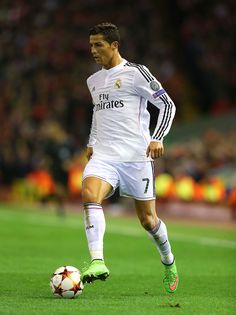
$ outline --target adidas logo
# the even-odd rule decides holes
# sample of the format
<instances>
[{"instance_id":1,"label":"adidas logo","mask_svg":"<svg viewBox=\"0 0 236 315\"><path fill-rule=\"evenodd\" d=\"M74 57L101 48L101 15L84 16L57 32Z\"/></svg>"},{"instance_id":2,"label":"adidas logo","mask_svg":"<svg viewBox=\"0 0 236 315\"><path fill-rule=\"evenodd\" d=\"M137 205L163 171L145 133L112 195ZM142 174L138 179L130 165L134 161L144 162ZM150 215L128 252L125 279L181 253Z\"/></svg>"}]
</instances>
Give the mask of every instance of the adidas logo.
<instances>
[{"instance_id":1,"label":"adidas logo","mask_svg":"<svg viewBox=\"0 0 236 315\"><path fill-rule=\"evenodd\" d=\"M160 244L162 246L166 244L167 242L167 240L164 241L164 242Z\"/></svg>"},{"instance_id":2,"label":"adidas logo","mask_svg":"<svg viewBox=\"0 0 236 315\"><path fill-rule=\"evenodd\" d=\"M93 226L95 225L90 225L86 227L86 230L88 230L95 227Z\"/></svg>"}]
</instances>

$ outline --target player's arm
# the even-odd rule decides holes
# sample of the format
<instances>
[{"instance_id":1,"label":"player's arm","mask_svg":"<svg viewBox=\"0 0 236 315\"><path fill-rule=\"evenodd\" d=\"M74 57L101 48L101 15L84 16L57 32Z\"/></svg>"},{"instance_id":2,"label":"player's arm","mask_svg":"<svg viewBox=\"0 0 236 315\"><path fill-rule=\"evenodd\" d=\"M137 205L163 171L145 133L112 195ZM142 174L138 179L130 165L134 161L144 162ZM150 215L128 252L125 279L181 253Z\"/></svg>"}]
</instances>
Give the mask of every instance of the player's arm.
<instances>
[{"instance_id":1,"label":"player's arm","mask_svg":"<svg viewBox=\"0 0 236 315\"><path fill-rule=\"evenodd\" d=\"M97 136L97 132L96 117L95 106L94 106L93 110L92 121L90 131L89 140L87 146L86 157L87 155L88 160L90 159L93 153L93 146L95 145ZM93 98L92 95L91 81L91 77L90 76L87 80L87 86L90 92L92 98ZM94 103L93 101L93 105L96 105Z\"/></svg>"},{"instance_id":2,"label":"player's arm","mask_svg":"<svg viewBox=\"0 0 236 315\"><path fill-rule=\"evenodd\" d=\"M93 147L96 142L97 132L96 120L95 113L95 107L94 105L92 120L92 122L90 130L89 140L87 146L86 157L87 155L88 160L90 159L93 153Z\"/></svg>"},{"instance_id":3,"label":"player's arm","mask_svg":"<svg viewBox=\"0 0 236 315\"><path fill-rule=\"evenodd\" d=\"M175 113L176 109L174 103L166 92L161 85L161 84L149 71L145 66L139 66L141 67L139 71L136 71L134 82L134 86L137 93L146 99L155 106L159 108L159 114L157 119L157 123L153 133L151 141L147 148L146 152L148 157L150 155L153 159L157 158L163 155L164 151L163 142L164 138L168 133L171 127L172 123Z\"/></svg>"}]
</instances>

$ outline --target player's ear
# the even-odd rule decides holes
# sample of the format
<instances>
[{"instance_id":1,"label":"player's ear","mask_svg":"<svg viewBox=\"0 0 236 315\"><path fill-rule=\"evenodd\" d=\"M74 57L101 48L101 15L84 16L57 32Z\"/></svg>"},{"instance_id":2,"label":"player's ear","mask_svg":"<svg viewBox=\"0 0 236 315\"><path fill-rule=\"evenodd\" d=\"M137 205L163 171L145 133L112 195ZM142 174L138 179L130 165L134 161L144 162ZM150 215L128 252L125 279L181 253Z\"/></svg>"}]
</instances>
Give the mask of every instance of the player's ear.
<instances>
[{"instance_id":1,"label":"player's ear","mask_svg":"<svg viewBox=\"0 0 236 315\"><path fill-rule=\"evenodd\" d=\"M119 48L119 44L118 41L115 41L111 43L111 47L114 49L118 49Z\"/></svg>"}]
</instances>

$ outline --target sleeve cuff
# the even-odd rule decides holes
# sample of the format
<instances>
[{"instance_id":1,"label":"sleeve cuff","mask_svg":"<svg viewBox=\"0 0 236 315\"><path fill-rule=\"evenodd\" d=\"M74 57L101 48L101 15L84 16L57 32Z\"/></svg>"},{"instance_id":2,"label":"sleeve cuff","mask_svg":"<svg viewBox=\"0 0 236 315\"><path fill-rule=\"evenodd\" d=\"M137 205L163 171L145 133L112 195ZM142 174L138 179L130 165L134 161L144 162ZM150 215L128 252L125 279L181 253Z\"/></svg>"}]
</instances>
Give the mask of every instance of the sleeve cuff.
<instances>
[{"instance_id":1,"label":"sleeve cuff","mask_svg":"<svg viewBox=\"0 0 236 315\"><path fill-rule=\"evenodd\" d=\"M156 139L151 139L151 142L158 142L163 144L163 139L160 140Z\"/></svg>"}]
</instances>

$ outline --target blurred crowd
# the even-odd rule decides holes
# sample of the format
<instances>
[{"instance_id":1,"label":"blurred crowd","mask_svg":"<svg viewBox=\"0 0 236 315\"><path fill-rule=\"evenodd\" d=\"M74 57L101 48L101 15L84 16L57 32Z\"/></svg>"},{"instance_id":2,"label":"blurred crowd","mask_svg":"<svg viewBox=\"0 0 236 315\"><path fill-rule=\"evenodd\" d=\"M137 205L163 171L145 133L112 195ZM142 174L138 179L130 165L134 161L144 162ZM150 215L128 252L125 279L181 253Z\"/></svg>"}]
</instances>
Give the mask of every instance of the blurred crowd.
<instances>
[{"instance_id":1,"label":"blurred crowd","mask_svg":"<svg viewBox=\"0 0 236 315\"><path fill-rule=\"evenodd\" d=\"M157 195L164 198L177 198L188 201L197 200L195 201L220 202L224 202L228 204L236 204L236 151L235 144L236 127L231 127L228 131L224 133L216 129L208 128L198 137L194 137L187 141L174 144L168 147L167 151L163 158L157 162Z\"/></svg>"},{"instance_id":2,"label":"blurred crowd","mask_svg":"<svg viewBox=\"0 0 236 315\"><path fill-rule=\"evenodd\" d=\"M145 64L163 84L177 105L175 124L198 120L201 116L223 114L234 109L236 85L235 47L233 47L233 26L236 16L232 0L225 2L220 1L186 0L167 1L137 0L122 1L112 0L43 0L39 2L24 0L2 0L0 6L0 149L0 187L9 187L15 184L18 179L37 178L31 175L39 171L45 172L44 181L50 182L48 175L53 179L47 191L55 193L60 185L67 195L74 187L74 182L80 180L79 176L71 178L71 171L75 167L83 168L85 162L84 153L90 128L92 110L91 101L86 85L86 78L97 69L90 55L88 40L88 29L101 21L110 21L119 26L122 40L120 49L123 57L137 63ZM205 180L216 173L226 180L228 189L235 185L235 178L231 180L236 158L234 143L235 130L226 130L224 134L216 130L207 130L201 139L194 139L189 143L176 144L171 147L160 162L159 170L176 178L184 174L190 176L196 181Z\"/></svg>"}]
</instances>

